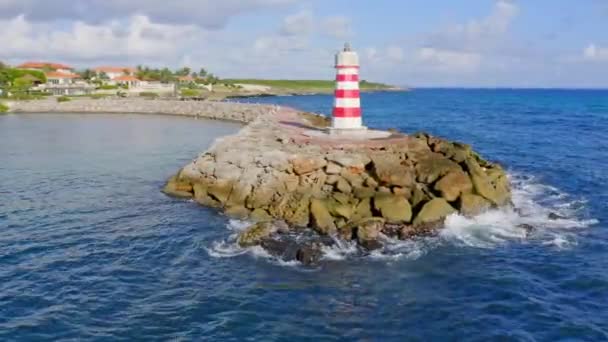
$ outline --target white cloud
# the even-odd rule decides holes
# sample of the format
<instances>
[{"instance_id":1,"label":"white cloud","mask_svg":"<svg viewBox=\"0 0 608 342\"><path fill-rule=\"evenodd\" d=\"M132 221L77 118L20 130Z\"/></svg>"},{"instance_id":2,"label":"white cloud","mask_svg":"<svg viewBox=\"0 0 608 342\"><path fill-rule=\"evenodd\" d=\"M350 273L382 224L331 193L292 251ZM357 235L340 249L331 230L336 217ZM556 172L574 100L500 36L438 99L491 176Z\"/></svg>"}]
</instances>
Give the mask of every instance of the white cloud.
<instances>
[{"instance_id":1,"label":"white cloud","mask_svg":"<svg viewBox=\"0 0 608 342\"><path fill-rule=\"evenodd\" d=\"M337 39L346 39L352 35L352 30L351 23L350 19L344 16L333 16L323 19L321 24L321 28L324 33L328 35Z\"/></svg>"},{"instance_id":2,"label":"white cloud","mask_svg":"<svg viewBox=\"0 0 608 342\"><path fill-rule=\"evenodd\" d=\"M444 30L436 32L427 37L425 45L445 50L467 51L475 53L483 51L491 51L505 44L505 36L513 22L519 12L519 9L514 2L506 0L498 0L495 4L490 14L483 18L470 20L466 23L453 25Z\"/></svg>"},{"instance_id":3,"label":"white cloud","mask_svg":"<svg viewBox=\"0 0 608 342\"><path fill-rule=\"evenodd\" d=\"M471 72L478 69L482 61L482 57L480 54L464 52L460 52L447 50L442 50L428 47L419 49L416 56L419 62L427 64L430 67L436 67L438 71L447 72Z\"/></svg>"},{"instance_id":4,"label":"white cloud","mask_svg":"<svg viewBox=\"0 0 608 342\"><path fill-rule=\"evenodd\" d=\"M280 28L280 32L282 35L289 36L303 35L311 33L313 29L313 15L311 11L307 10L304 10L300 12L292 15L287 16L283 21L282 27Z\"/></svg>"},{"instance_id":5,"label":"white cloud","mask_svg":"<svg viewBox=\"0 0 608 342\"><path fill-rule=\"evenodd\" d=\"M402 48L397 46L389 46L387 49L386 54L389 59L395 62L402 62L404 58L404 52Z\"/></svg>"},{"instance_id":6,"label":"white cloud","mask_svg":"<svg viewBox=\"0 0 608 342\"><path fill-rule=\"evenodd\" d=\"M97 25L89 24L79 21L74 22L67 28L60 29L45 23L33 23L26 20L25 16L21 15L9 20L0 20L0 27L4 27L0 32L0 39L3 43L3 47L0 51L0 57L5 58L42 59L67 57L73 60L97 60L109 58L156 58L161 59L177 55L184 51L189 45L198 43L205 38L205 32L197 26L189 25L170 25L154 23L145 16L139 15L133 16L124 21L110 21Z\"/></svg>"},{"instance_id":7,"label":"white cloud","mask_svg":"<svg viewBox=\"0 0 608 342\"><path fill-rule=\"evenodd\" d=\"M608 48L597 46L594 44L590 44L584 49L583 54L583 56L585 60L596 61L608 61Z\"/></svg>"},{"instance_id":8,"label":"white cloud","mask_svg":"<svg viewBox=\"0 0 608 342\"><path fill-rule=\"evenodd\" d=\"M171 1L161 0L88 0L84 1L62 0L0 0L0 18L11 18L22 14L29 21L75 20L96 24L118 18L126 18L136 15L142 15L148 17L152 21L162 23L183 24L192 24L211 29L223 28L232 17L246 13L283 7L294 4L303 0L175 0Z\"/></svg>"}]
</instances>

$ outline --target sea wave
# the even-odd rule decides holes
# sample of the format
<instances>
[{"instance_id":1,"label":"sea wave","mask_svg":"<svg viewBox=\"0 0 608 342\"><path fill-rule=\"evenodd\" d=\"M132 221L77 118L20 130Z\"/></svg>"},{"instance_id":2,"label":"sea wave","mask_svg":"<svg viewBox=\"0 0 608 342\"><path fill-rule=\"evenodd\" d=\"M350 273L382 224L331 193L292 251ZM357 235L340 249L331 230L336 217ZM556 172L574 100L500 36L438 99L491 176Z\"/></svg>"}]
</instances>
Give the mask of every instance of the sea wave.
<instances>
[{"instance_id":1,"label":"sea wave","mask_svg":"<svg viewBox=\"0 0 608 342\"><path fill-rule=\"evenodd\" d=\"M415 260L429 253L440 246L448 245L461 247L491 249L510 243L529 242L558 249L570 249L577 245L577 232L598 223L597 219L585 218L586 199L577 198L554 187L543 184L535 177L510 172L513 206L490 210L474 217L470 217L454 214L446 218L444 227L437 236L413 239L405 241L382 236L383 248L364 254L355 242L336 240L334 245L322 247L324 261L337 261L363 257L375 260L395 260L404 259ZM257 258L266 259L274 263L287 266L299 265L296 261L283 261L269 254L262 247L241 248L236 242L238 233L252 223L245 221L229 220L225 227L231 234L224 239L212 243L210 247L206 248L209 255L218 258L233 257L247 254Z\"/></svg>"}]
</instances>

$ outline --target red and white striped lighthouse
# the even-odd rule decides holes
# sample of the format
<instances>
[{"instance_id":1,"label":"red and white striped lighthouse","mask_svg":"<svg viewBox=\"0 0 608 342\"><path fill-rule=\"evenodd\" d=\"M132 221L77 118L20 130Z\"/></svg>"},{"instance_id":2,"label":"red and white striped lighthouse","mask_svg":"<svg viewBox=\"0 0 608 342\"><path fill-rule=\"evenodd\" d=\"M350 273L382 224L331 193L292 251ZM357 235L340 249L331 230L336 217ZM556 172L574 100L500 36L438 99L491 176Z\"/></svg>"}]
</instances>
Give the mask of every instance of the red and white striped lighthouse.
<instances>
[{"instance_id":1,"label":"red and white striped lighthouse","mask_svg":"<svg viewBox=\"0 0 608 342\"><path fill-rule=\"evenodd\" d=\"M346 43L343 50L337 53L335 57L335 66L337 70L334 106L332 116L332 130L366 129L362 126L359 81L359 59L357 53L351 50L350 44Z\"/></svg>"}]
</instances>

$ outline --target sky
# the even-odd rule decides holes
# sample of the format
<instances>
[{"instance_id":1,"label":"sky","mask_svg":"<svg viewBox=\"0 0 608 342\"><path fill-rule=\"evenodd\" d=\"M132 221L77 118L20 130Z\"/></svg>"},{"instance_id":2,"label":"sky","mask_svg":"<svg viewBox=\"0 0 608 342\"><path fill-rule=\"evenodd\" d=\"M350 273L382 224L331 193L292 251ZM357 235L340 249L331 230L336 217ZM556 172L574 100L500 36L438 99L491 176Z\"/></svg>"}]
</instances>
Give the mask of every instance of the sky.
<instances>
[{"instance_id":1,"label":"sky","mask_svg":"<svg viewBox=\"0 0 608 342\"><path fill-rule=\"evenodd\" d=\"M143 64L153 66L205 68L222 77L302 79L333 79L333 56L347 40L360 55L362 79L415 87L523 87L608 88L608 0L243 0L0 0L0 61L12 64L33 60L68 63L79 68L107 65L128 66Z\"/></svg>"}]
</instances>

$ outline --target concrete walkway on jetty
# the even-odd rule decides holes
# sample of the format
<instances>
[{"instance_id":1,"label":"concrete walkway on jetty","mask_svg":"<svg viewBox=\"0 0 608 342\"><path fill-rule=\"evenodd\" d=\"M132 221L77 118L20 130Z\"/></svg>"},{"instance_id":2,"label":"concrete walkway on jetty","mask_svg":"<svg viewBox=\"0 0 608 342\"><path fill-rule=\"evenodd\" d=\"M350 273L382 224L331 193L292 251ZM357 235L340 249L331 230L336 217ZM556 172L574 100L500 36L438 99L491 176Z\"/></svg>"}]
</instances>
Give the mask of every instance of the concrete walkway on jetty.
<instances>
[{"instance_id":1,"label":"concrete walkway on jetty","mask_svg":"<svg viewBox=\"0 0 608 342\"><path fill-rule=\"evenodd\" d=\"M85 114L89 113L130 114L152 114L175 115L218 120L223 120L247 124L257 119L272 125L291 137L296 144L316 144L334 148L364 146L372 147L387 144L397 144L405 142L406 137L402 134L395 135L388 132L373 131L351 136L347 134L334 136L328 135L323 127L327 125L323 117L314 118L312 114L303 117L300 112L292 108L258 104L206 101L187 101L156 99L127 98L123 99L87 99L83 98L64 102L58 102L52 99L29 101L17 101L9 104L10 111L17 113L72 113ZM312 119L321 127L315 127L308 121Z\"/></svg>"}]
</instances>

